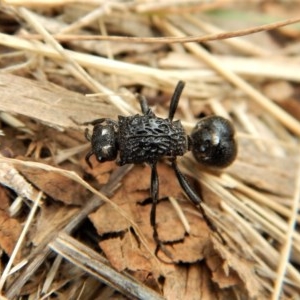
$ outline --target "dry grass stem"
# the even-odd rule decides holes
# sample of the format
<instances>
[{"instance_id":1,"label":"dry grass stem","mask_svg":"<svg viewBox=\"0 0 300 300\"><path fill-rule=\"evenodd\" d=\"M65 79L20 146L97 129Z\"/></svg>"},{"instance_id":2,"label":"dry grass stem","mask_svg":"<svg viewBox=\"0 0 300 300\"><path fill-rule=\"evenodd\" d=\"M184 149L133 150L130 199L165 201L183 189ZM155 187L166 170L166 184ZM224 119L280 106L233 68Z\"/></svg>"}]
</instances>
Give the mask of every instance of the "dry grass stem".
<instances>
[{"instance_id":1,"label":"dry grass stem","mask_svg":"<svg viewBox=\"0 0 300 300\"><path fill-rule=\"evenodd\" d=\"M6 267L3 272L0 279L0 291L2 291L8 275L13 264L17 254L20 250L21 246L24 241L26 234L27 234L33 220L35 214L39 205L39 203L42 197L43 192L40 192L34 202L34 204L31 209L25 224L24 225L22 232L15 246L14 250L11 255L10 259L6 266Z\"/></svg>"},{"instance_id":2,"label":"dry grass stem","mask_svg":"<svg viewBox=\"0 0 300 300\"><path fill-rule=\"evenodd\" d=\"M282 292L282 288L285 278L285 274L287 271L288 266L293 244L292 240L295 239L294 234L294 230L296 225L299 206L300 194L300 165L298 168L298 174L296 183L295 196L294 194L293 204L290 217L289 215L288 230L284 232L286 232L285 240L282 244L281 254L280 261L277 272L277 278L275 282L274 290L272 296L272 300L279 299ZM296 246L297 245L300 247L299 237L298 237Z\"/></svg>"}]
</instances>

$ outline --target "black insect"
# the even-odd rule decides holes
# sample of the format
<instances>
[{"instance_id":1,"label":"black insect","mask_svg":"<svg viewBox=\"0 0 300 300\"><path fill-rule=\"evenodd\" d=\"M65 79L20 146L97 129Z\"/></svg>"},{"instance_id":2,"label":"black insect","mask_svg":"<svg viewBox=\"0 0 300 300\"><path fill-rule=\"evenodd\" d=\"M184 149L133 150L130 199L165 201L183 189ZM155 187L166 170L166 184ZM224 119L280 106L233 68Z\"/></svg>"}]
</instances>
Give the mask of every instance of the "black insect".
<instances>
[{"instance_id":1,"label":"black insect","mask_svg":"<svg viewBox=\"0 0 300 300\"><path fill-rule=\"evenodd\" d=\"M215 228L209 220L201 204L202 200L198 194L192 189L188 181L179 169L175 157L184 155L188 151L192 151L195 158L200 164L207 166L221 168L228 166L234 161L237 153L237 146L234 137L234 129L230 122L222 117L218 116L211 116L203 118L197 123L190 136L186 134L180 120L174 121L173 120L185 82L179 81L172 96L169 111L169 115L167 119L160 118L155 115L149 107L146 100L143 96L139 96L140 105L143 114L130 116L126 117L122 116L118 116L118 121L106 118L99 119L85 123L93 125L93 133L91 137L86 129L86 137L91 143L91 149L86 156L86 161L90 167L92 167L89 159L94 154L99 162L116 160L117 165L146 163L150 165L151 169L151 189L152 207L150 217L150 222L153 229L153 237L159 248L163 249L163 246L158 237L156 225L156 206L158 201L159 185L156 164L163 157L168 157L181 186L189 198L201 212L205 220L210 227L215 230Z\"/></svg>"}]
</instances>

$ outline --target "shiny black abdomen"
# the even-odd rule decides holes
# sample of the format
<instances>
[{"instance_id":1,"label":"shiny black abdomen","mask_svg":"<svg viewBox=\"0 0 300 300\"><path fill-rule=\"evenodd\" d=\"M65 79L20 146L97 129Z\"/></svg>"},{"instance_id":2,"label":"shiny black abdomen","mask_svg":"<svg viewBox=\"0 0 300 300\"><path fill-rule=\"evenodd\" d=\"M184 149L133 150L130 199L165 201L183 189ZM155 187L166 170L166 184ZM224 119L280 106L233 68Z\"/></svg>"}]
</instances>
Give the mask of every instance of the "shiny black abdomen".
<instances>
[{"instance_id":1,"label":"shiny black abdomen","mask_svg":"<svg viewBox=\"0 0 300 300\"><path fill-rule=\"evenodd\" d=\"M118 163L122 165L130 163L154 163L164 156L174 157L177 156L182 156L188 149L187 136L179 120L172 123L169 119L165 119L159 118L153 115L136 115L127 117L119 116L119 131L118 135L119 153L120 157Z\"/></svg>"}]
</instances>

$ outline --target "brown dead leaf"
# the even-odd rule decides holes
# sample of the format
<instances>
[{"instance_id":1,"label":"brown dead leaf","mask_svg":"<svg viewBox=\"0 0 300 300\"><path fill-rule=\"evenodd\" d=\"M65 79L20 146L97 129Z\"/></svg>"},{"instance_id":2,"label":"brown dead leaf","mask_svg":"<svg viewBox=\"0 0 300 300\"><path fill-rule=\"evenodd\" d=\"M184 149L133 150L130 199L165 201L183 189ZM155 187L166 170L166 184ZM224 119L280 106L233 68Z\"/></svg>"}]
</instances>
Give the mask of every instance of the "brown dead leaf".
<instances>
[{"instance_id":1,"label":"brown dead leaf","mask_svg":"<svg viewBox=\"0 0 300 300\"><path fill-rule=\"evenodd\" d=\"M195 295L198 295L198 299L209 299L207 294L206 298L202 298L208 291L209 284L205 284L210 278L204 274L203 273L203 272L207 273L204 268L199 268L199 264L193 264L188 267L187 274L187 285L184 291L183 299L196 299Z\"/></svg>"},{"instance_id":2,"label":"brown dead leaf","mask_svg":"<svg viewBox=\"0 0 300 300\"><path fill-rule=\"evenodd\" d=\"M7 189L5 188L1 185L0 186L0 210L4 210L8 208L9 206L9 198Z\"/></svg>"},{"instance_id":3,"label":"brown dead leaf","mask_svg":"<svg viewBox=\"0 0 300 300\"><path fill-rule=\"evenodd\" d=\"M188 213L187 211L193 211L194 208L192 204L186 201L180 203L181 208L186 211L185 215L190 225L190 233L187 234L177 214L169 201L161 201L157 206L157 228L159 237L162 242L166 243L166 249L172 254L173 262L191 263L203 259L203 251L210 239L210 233L207 225L201 217L201 215ZM140 219L135 218L135 221L151 245L155 248L152 235L153 235L153 230L150 224L150 214L151 206L150 204L146 206L141 206L137 208ZM165 256L163 260L169 260ZM163 253L158 256L164 256Z\"/></svg>"},{"instance_id":4,"label":"brown dead leaf","mask_svg":"<svg viewBox=\"0 0 300 300\"><path fill-rule=\"evenodd\" d=\"M93 176L101 186L107 183L109 179L111 173L114 169L118 167L114 161L110 161L103 163L100 164L96 159L94 155L90 158L90 161L93 167L92 169L90 168L87 169L87 172Z\"/></svg>"},{"instance_id":5,"label":"brown dead leaf","mask_svg":"<svg viewBox=\"0 0 300 300\"><path fill-rule=\"evenodd\" d=\"M81 185L67 177L53 172L48 172L44 170L31 168L26 166L18 165L18 169L33 185L37 187L46 194L56 200L62 201L66 204L71 205L82 205L86 200L88 196L87 190Z\"/></svg>"},{"instance_id":6,"label":"brown dead leaf","mask_svg":"<svg viewBox=\"0 0 300 300\"><path fill-rule=\"evenodd\" d=\"M140 251L140 244L139 242L134 235L130 232L123 237L121 244L123 257L126 263L126 269L136 272L139 272L140 270L149 272L147 274L151 273L152 267L151 258L150 260L150 255L145 252L144 250Z\"/></svg>"},{"instance_id":7,"label":"brown dead leaf","mask_svg":"<svg viewBox=\"0 0 300 300\"><path fill-rule=\"evenodd\" d=\"M124 188L128 192L144 191L148 191L150 186L150 181L151 171L149 167L145 165L137 165L130 171L130 176L126 176L126 177L123 182ZM160 177L161 173L161 170L158 171ZM160 183L160 187L161 189L161 185Z\"/></svg>"},{"instance_id":8,"label":"brown dead leaf","mask_svg":"<svg viewBox=\"0 0 300 300\"><path fill-rule=\"evenodd\" d=\"M113 267L120 272L125 270L126 268L126 262L123 258L122 250L121 245L121 237L114 237L116 238L112 238L105 240L101 241L99 244L101 248L104 252L105 253L107 258L110 262Z\"/></svg>"},{"instance_id":9,"label":"brown dead leaf","mask_svg":"<svg viewBox=\"0 0 300 300\"><path fill-rule=\"evenodd\" d=\"M174 265L167 265L169 266L165 266L166 274L167 274L166 279L163 286L164 295L165 295L167 299L183 299L184 292L186 288L187 274L188 270L186 266Z\"/></svg>"},{"instance_id":10,"label":"brown dead leaf","mask_svg":"<svg viewBox=\"0 0 300 300\"><path fill-rule=\"evenodd\" d=\"M138 242L136 238L131 232L132 231L127 231L127 233L121 236L116 237L112 237L108 239L101 241L99 244L101 248L114 268L121 272L125 270L129 271L140 281L157 290L159 289L158 281L158 277L161 270L157 264L157 262L145 249L140 247L140 243Z\"/></svg>"},{"instance_id":11,"label":"brown dead leaf","mask_svg":"<svg viewBox=\"0 0 300 300\"><path fill-rule=\"evenodd\" d=\"M230 286L238 285L241 289L245 289L249 295L250 298L256 299L263 296L263 287L262 283L258 278L255 273L255 265L251 262L244 259L243 257L237 256L237 254L233 254L231 250L226 247L215 244L216 250L217 251L216 255L209 255L206 259L207 263L213 274L213 279L220 287L227 288Z\"/></svg>"},{"instance_id":12,"label":"brown dead leaf","mask_svg":"<svg viewBox=\"0 0 300 300\"><path fill-rule=\"evenodd\" d=\"M203 253L204 249L209 241L209 235L206 229L206 237L203 238L203 241L200 237L190 235L184 238L184 240L182 243L178 243L171 246L166 247L172 255L173 257L173 262L182 263L191 263L196 262L203 259L204 258Z\"/></svg>"},{"instance_id":13,"label":"brown dead leaf","mask_svg":"<svg viewBox=\"0 0 300 300\"><path fill-rule=\"evenodd\" d=\"M241 284L241 280L233 270L230 273L230 270L225 270L225 263L221 257L217 255L217 252L216 255L207 257L206 262L208 266L212 273L212 277L214 282L218 284L220 288L228 288L235 285L240 284Z\"/></svg>"},{"instance_id":14,"label":"brown dead leaf","mask_svg":"<svg viewBox=\"0 0 300 300\"><path fill-rule=\"evenodd\" d=\"M124 180L123 183L122 188L117 191L112 199L112 201L119 205L126 213L132 216L136 223L142 226L140 223L146 219L148 223L150 216L150 205L145 206L145 208L139 204L149 197L150 177L150 168L142 166L135 166L130 173ZM104 204L99 210L89 216L94 224L99 234L102 235L106 233L124 231L129 227L128 222L124 219L108 204ZM166 197L169 192L165 186L160 189L160 197ZM175 189L173 186L169 189L175 191L175 196L182 195L182 191L178 185ZM163 177L161 173L165 172L169 168L160 166L158 170L161 178ZM166 181L165 179L161 179L160 186L163 186ZM167 175L171 176L174 174L170 169ZM176 180L174 177L173 179L175 183L176 186ZM152 233L148 236L152 237Z\"/></svg>"},{"instance_id":15,"label":"brown dead leaf","mask_svg":"<svg viewBox=\"0 0 300 300\"><path fill-rule=\"evenodd\" d=\"M161 241L166 242L174 242L184 240L185 232L184 228L179 220L178 216L174 213L174 209L170 203L171 202L167 201L160 201L157 206L156 213L156 221L158 233ZM151 204L142 206L140 205L137 206L137 212L135 220L141 229L145 234L148 240L152 240L153 229L150 225L150 218Z\"/></svg>"},{"instance_id":16,"label":"brown dead leaf","mask_svg":"<svg viewBox=\"0 0 300 300\"><path fill-rule=\"evenodd\" d=\"M190 300L190 299L197 300L206 299L204 300L227 299L235 299L233 294L229 289L226 293L223 289L222 292L218 287L218 286L212 283L210 271L204 262L199 262L194 264L188 265L170 265L165 269L168 269L168 275L163 286L163 294L167 299ZM221 297L225 292L228 297L223 298Z\"/></svg>"},{"instance_id":17,"label":"brown dead leaf","mask_svg":"<svg viewBox=\"0 0 300 300\"><path fill-rule=\"evenodd\" d=\"M95 227L97 231L100 236L104 234L111 233L119 233L125 231L129 226L128 221L124 218L115 210L109 205L108 204L104 204L95 212L89 215L89 217L91 221Z\"/></svg>"},{"instance_id":18,"label":"brown dead leaf","mask_svg":"<svg viewBox=\"0 0 300 300\"><path fill-rule=\"evenodd\" d=\"M209 274L209 270L206 268L204 264L201 264L202 267L200 269L199 264L192 264L188 269L187 277L188 279L187 281L188 285L185 290L184 299L196 299L195 295L199 295L198 299L215 299L217 291L216 290L214 291L213 287L211 284L211 275Z\"/></svg>"},{"instance_id":19,"label":"brown dead leaf","mask_svg":"<svg viewBox=\"0 0 300 300\"><path fill-rule=\"evenodd\" d=\"M122 186L111 200L116 203L129 215L134 223L138 225L139 230L147 242L148 250L144 247L139 238L139 233L133 232L130 228L130 223L121 216L107 203L103 205L94 213L89 216L102 240L98 243L106 256L115 268L120 271L127 270L143 282L148 282L148 278L152 278L150 283L157 289L162 288L167 299L200 299L199 295L206 295L206 299L214 299L221 290L236 286L243 286L244 282L240 279L245 276L245 272L240 275L238 270L229 265L225 261L212 246L211 239L211 232L201 215L188 200L184 199L182 191L172 169L164 163L158 165L158 170L160 182L160 195L166 195L181 199L180 204L190 225L190 233L187 234L176 212L168 200L160 200L157 206L157 216L156 220L159 237L165 244L166 249L170 252L173 258L173 265L166 264L157 260L154 254L157 245L153 242L153 230L150 224L150 217L151 203L141 204L145 199L149 198L150 174L150 169L142 166L135 166L124 180ZM160 250L157 255L164 261L171 261ZM163 285L158 284L160 275L166 278ZM187 285L200 294L198 294L186 289ZM234 253L227 253L228 257L233 257ZM184 263L183 267L179 267L176 263ZM212 288L212 284L218 286L217 290ZM245 265L245 268L251 268L251 265ZM248 274L252 273L248 269Z\"/></svg>"},{"instance_id":20,"label":"brown dead leaf","mask_svg":"<svg viewBox=\"0 0 300 300\"><path fill-rule=\"evenodd\" d=\"M80 208L62 205L58 203L53 202L50 206L42 205L41 208L41 212L38 216L38 218L36 222L36 226L31 229L29 233L31 237L30 239L34 245L39 245L43 240L48 238L52 234L62 229L78 211Z\"/></svg>"},{"instance_id":21,"label":"brown dead leaf","mask_svg":"<svg viewBox=\"0 0 300 300\"><path fill-rule=\"evenodd\" d=\"M8 256L10 256L20 235L22 228L21 224L15 219L14 218L10 218L8 214L0 209L0 245L2 249L6 252ZM19 255L18 253L15 262L19 260L21 255L19 251Z\"/></svg>"}]
</instances>

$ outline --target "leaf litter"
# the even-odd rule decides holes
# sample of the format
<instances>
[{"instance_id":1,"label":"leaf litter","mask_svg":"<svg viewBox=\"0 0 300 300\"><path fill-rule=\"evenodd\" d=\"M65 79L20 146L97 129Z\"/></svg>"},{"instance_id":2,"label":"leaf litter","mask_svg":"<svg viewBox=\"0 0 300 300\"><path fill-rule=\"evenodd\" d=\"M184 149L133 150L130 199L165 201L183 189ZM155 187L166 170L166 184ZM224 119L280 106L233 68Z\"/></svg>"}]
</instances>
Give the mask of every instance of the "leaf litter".
<instances>
[{"instance_id":1,"label":"leaf litter","mask_svg":"<svg viewBox=\"0 0 300 300\"><path fill-rule=\"evenodd\" d=\"M297 24L282 28L275 37L265 32L255 36L206 42L205 49L193 43L175 44L173 38L213 35L218 39L222 28L229 30L257 24L247 6L233 7L220 0L209 7L183 2L175 6L133 1L130 7L119 1L106 7L78 3L50 8L39 2L40 9L25 6L25 2L13 3L7 0L0 12L1 18L10 22L1 22L1 103L1 145L0 244L3 274L0 279L0 290L8 299L26 296L77 298L93 299L105 292L100 282L90 279L101 274L85 267L98 263L92 255L100 254L108 259L107 263L130 281L117 286L113 280L99 279L107 285L108 298L119 297L118 291L130 298L139 297L130 290L123 290L128 283L137 283L141 292L145 285L156 291L154 298L181 299L266 299L291 298L299 294L300 279L299 266L300 255L299 214L295 209L299 196L299 111L296 39L299 35ZM93 170L84 163L84 156L89 147L80 124L103 116L116 119L118 114L128 115L140 112L133 94L138 92L150 99L156 113L166 117L171 93L178 80L186 81L187 85L179 105L178 115L189 133L200 114L215 113L231 118L237 130L239 153L234 164L221 173L201 169L188 154L177 161L204 200L205 210L226 242L222 243L216 233L211 230L183 193L171 168L164 160L158 164L160 186L157 210L158 236L172 256L172 260L159 250L156 258L150 223L151 200L149 202L150 168L143 165L134 166L128 173L113 162L100 164L92 157ZM11 257L29 211L40 191L44 192L37 212L9 272L6 261ZM258 11L254 6L255 15L268 27L267 14L280 11L283 19L292 16L288 7L271 1ZM126 36L155 38L158 32L160 37L170 37L170 48L161 43L133 43ZM90 248L85 254L72 239L71 235ZM89 253L90 257L83 265L75 257ZM107 32L107 41L85 40L91 36L105 38ZM113 44L111 39L117 32L122 42ZM59 239L62 234L70 235L67 243ZM213 12L217 6L222 14L207 14L206 10ZM150 299L153 295L146 288L144 298ZM227 12L240 17L227 19ZM65 260L57 256L52 266L54 254L60 254ZM176 208L172 199L178 203L181 212ZM59 34L55 40L49 33ZM68 253L76 249L74 258ZM81 93L96 93L88 97ZM183 224L182 213L188 224ZM62 249L54 248L60 243Z\"/></svg>"}]
</instances>

